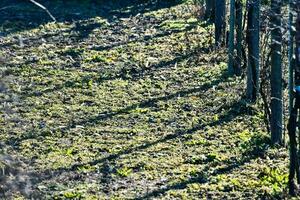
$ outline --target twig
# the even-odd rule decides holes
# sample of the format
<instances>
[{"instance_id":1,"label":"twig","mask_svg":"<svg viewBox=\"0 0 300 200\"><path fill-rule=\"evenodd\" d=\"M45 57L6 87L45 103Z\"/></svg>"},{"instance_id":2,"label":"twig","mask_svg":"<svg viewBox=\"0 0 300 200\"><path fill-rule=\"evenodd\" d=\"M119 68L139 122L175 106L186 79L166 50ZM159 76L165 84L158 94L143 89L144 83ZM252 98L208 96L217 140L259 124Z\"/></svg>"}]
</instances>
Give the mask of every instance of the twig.
<instances>
[{"instance_id":1,"label":"twig","mask_svg":"<svg viewBox=\"0 0 300 200\"><path fill-rule=\"evenodd\" d=\"M29 1L42 9L46 12L47 12L47 13L51 18L55 23L56 21L55 17L49 12L49 11L46 7L39 3L34 0L29 0Z\"/></svg>"},{"instance_id":2,"label":"twig","mask_svg":"<svg viewBox=\"0 0 300 200\"><path fill-rule=\"evenodd\" d=\"M15 7L17 6L7 6L0 8L0 11L11 8Z\"/></svg>"}]
</instances>

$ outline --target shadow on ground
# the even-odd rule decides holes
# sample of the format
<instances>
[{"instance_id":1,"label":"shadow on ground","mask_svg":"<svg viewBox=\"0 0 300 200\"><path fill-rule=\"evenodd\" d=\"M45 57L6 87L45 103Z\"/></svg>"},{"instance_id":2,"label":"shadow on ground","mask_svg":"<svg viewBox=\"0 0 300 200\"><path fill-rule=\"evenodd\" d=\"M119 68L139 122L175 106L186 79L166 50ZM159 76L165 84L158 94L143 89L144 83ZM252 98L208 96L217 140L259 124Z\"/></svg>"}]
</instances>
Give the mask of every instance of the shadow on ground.
<instances>
[{"instance_id":1,"label":"shadow on ground","mask_svg":"<svg viewBox=\"0 0 300 200\"><path fill-rule=\"evenodd\" d=\"M191 135L205 127L215 127L229 123L236 118L248 115L252 115L254 111L249 107L242 98L241 100L222 106L216 111L217 113L224 109L228 110L225 114L220 116L218 120L207 123L201 123L189 129L179 129L159 139L122 150L117 153L109 155L103 158L86 163L75 164L67 168L59 168L55 170L40 172L37 176L41 179L35 179L36 183L56 178L62 175L65 176L70 173L75 173L80 168L86 166L94 166L100 164L101 168L100 170L103 175L101 179L104 184L108 184L107 188L111 182L112 173L116 173L110 169L110 163L115 163L120 158L125 155L129 155L136 152L144 151L149 148L158 144L163 143L167 144L169 141L180 138L184 139L185 135ZM185 189L189 184L196 183L202 184L207 183L209 178L222 174L228 174L233 170L242 167L246 163L256 158L263 156L269 143L269 139L265 137L255 136L250 139L249 144L245 149L243 154L238 158L233 158L222 162L222 168L215 169L212 173L208 173L210 167L210 162L204 163L205 167L201 172L187 180L173 184L164 186L163 188L155 189L148 193L140 196L134 199L147 199L163 195L170 190L174 190ZM177 92L185 95L201 91L198 89L194 89L196 90ZM167 100L175 96L171 95L162 98L161 100ZM214 83L211 85L207 85L201 89L210 87L218 83ZM67 178L70 182L72 179L72 175ZM73 177L76 179L79 177L75 176Z\"/></svg>"},{"instance_id":2,"label":"shadow on ground","mask_svg":"<svg viewBox=\"0 0 300 200\"><path fill-rule=\"evenodd\" d=\"M164 1L154 0L114 0L110 1L100 0L85 0L87 1L73 0L70 1L58 0L53 1L47 0L38 1L47 7L50 12L55 16L58 22L62 22L88 19L99 16L106 19L111 23L117 21L121 18L125 18L139 14L172 6L181 2L178 0L168 0ZM5 34L34 28L38 26L52 21L50 17L45 12L29 2L30 1L16 0L4 0L0 2L0 15L2 16L0 19L0 26L4 30L1 34ZM86 34L98 26L96 23L94 26L84 27L85 31L80 37L85 37Z\"/></svg>"},{"instance_id":3,"label":"shadow on ground","mask_svg":"<svg viewBox=\"0 0 300 200\"><path fill-rule=\"evenodd\" d=\"M196 176L192 177L187 180L166 186L161 189L157 189L145 194L133 199L137 200L142 200L162 196L166 193L171 190L175 190L186 189L189 184L197 183L202 184L208 183L210 178L226 174L230 174L233 170L238 169L242 169L245 164L250 162L255 159L263 156L267 149L267 146L270 145L270 141L268 137L262 136L254 136L249 140L250 145L248 149L245 150L241 157L228 160L218 164L224 167L214 170L213 172L209 173L211 166L207 164L204 169L200 172L198 172ZM208 193L204 195L209 199L213 198L213 194ZM230 121L231 117L224 121L225 122ZM222 120L219 123L223 123ZM198 195L203 195L202 193ZM226 191L229 192L231 191Z\"/></svg>"}]
</instances>

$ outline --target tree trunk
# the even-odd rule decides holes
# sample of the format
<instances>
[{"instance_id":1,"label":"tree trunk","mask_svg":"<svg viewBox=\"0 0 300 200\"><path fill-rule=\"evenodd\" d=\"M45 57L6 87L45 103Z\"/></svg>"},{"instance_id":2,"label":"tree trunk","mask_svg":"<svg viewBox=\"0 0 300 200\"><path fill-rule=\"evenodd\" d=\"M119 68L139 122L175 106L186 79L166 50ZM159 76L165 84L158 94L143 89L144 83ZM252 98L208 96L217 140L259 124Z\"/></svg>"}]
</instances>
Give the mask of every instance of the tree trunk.
<instances>
[{"instance_id":1,"label":"tree trunk","mask_svg":"<svg viewBox=\"0 0 300 200\"><path fill-rule=\"evenodd\" d=\"M282 96L283 98L282 85L282 56L281 52L282 48L282 44L281 21L281 0L272 0L271 3L272 16L271 17L271 125L271 138L272 144L282 144L282 136L283 114L283 103Z\"/></svg>"},{"instance_id":2,"label":"tree trunk","mask_svg":"<svg viewBox=\"0 0 300 200\"><path fill-rule=\"evenodd\" d=\"M260 28L259 29L260 24L259 20L260 16L260 0L251 0L249 1L248 10L248 17L247 32L248 54L247 80L247 98L252 102L256 102L259 92L259 69L260 61L259 63L260 55L260 38L259 34Z\"/></svg>"},{"instance_id":3,"label":"tree trunk","mask_svg":"<svg viewBox=\"0 0 300 200\"><path fill-rule=\"evenodd\" d=\"M293 29L294 23L294 15L295 1L293 0L289 0L289 22L288 26L289 32L288 51L288 56L289 74L288 84L289 86L289 112L290 114L293 106L292 104L293 100L293 98L294 76L293 71L294 67L294 63L295 64L293 59L294 51L294 33Z\"/></svg>"},{"instance_id":4,"label":"tree trunk","mask_svg":"<svg viewBox=\"0 0 300 200\"><path fill-rule=\"evenodd\" d=\"M216 0L215 3L215 44L217 48L224 45L225 41L225 8L226 10L225 2L227 1L223 0Z\"/></svg>"},{"instance_id":5,"label":"tree trunk","mask_svg":"<svg viewBox=\"0 0 300 200\"><path fill-rule=\"evenodd\" d=\"M297 136L296 132L297 128L297 121L298 115L297 117L300 107L300 0L297 0L297 12L298 14L296 24L296 47L295 51L296 61L293 69L291 70L294 72L295 92L293 89L292 94L292 108L290 112L290 115L288 125L288 131L290 139L290 157L289 180L288 184L289 188L289 191L290 195L296 195L295 189L295 185L294 180L296 174L297 176L297 181L299 185L300 183L299 158L299 149L297 150L298 145L297 144ZM298 139L299 141L299 137L298 135ZM299 131L299 126L298 129Z\"/></svg>"},{"instance_id":6,"label":"tree trunk","mask_svg":"<svg viewBox=\"0 0 300 200\"><path fill-rule=\"evenodd\" d=\"M243 22L243 7L242 2L241 0L237 0L235 9L236 9L236 30L236 51L235 70L235 74L239 76L241 75L242 57L242 48L243 30L242 24Z\"/></svg>"},{"instance_id":7,"label":"tree trunk","mask_svg":"<svg viewBox=\"0 0 300 200\"><path fill-rule=\"evenodd\" d=\"M206 0L205 3L206 6L205 11L205 19L210 22L214 22L215 12L215 0Z\"/></svg>"},{"instance_id":8,"label":"tree trunk","mask_svg":"<svg viewBox=\"0 0 300 200\"><path fill-rule=\"evenodd\" d=\"M234 45L235 27L235 0L230 0L230 22L229 39L228 57L228 71L229 75L234 75L235 71L234 57Z\"/></svg>"},{"instance_id":9,"label":"tree trunk","mask_svg":"<svg viewBox=\"0 0 300 200\"><path fill-rule=\"evenodd\" d=\"M298 0L297 3L297 14L296 29L296 46L295 53L296 57L295 74L295 84L296 88L300 86L300 0ZM300 105L298 105L299 106L300 108Z\"/></svg>"}]
</instances>

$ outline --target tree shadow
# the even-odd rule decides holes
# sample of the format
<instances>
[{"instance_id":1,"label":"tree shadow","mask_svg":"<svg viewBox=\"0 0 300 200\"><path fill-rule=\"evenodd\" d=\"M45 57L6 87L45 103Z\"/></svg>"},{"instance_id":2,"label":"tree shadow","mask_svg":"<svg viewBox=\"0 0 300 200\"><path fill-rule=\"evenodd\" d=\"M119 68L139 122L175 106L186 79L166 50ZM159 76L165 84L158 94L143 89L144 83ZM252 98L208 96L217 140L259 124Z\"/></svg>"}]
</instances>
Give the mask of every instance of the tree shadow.
<instances>
[{"instance_id":1,"label":"tree shadow","mask_svg":"<svg viewBox=\"0 0 300 200\"><path fill-rule=\"evenodd\" d=\"M132 105L126 107L113 112L104 112L100 113L96 116L89 118L90 119L75 122L72 124L70 124L70 127L74 127L77 125L81 125L94 124L98 122L99 121L108 119L121 114L127 114L131 111L137 108L142 108L151 107L160 101L167 101L174 98L179 97L177 96L183 97L191 94L196 93L207 90L219 84L220 83L225 81L228 76L227 72L223 72L223 74L218 77L214 80L209 83L206 83L198 87L188 89L184 90L181 90L172 94L167 95L159 97L152 98ZM176 59L171 61L167 61L168 65L174 64L179 61L179 58ZM155 67L156 68L162 66L166 66L161 64L160 64ZM188 56L182 56L185 57L190 57Z\"/></svg>"},{"instance_id":2,"label":"tree shadow","mask_svg":"<svg viewBox=\"0 0 300 200\"><path fill-rule=\"evenodd\" d=\"M124 155L130 154L134 152L141 151L156 145L160 143L165 143L171 140L184 137L186 135L195 133L195 132L204 128L208 126L210 127L217 126L222 124L227 123L233 120L238 116L249 115L253 112L252 108L247 106L243 99L232 103L228 105L221 106L216 112L220 112L223 109L227 107L232 108L225 113L225 114L220 116L218 120L207 123L201 123L191 128L187 129L178 129L171 133L166 135L159 139L145 143L119 151L118 153L111 154L103 158L85 163L81 163L75 164L70 167L62 167L55 170L47 170L39 174L39 177L41 177L41 181L47 180L58 176L63 173L75 171L79 168L85 166L93 166L98 164L102 164L114 161ZM194 179L198 181L198 178Z\"/></svg>"},{"instance_id":3,"label":"tree shadow","mask_svg":"<svg viewBox=\"0 0 300 200\"><path fill-rule=\"evenodd\" d=\"M270 138L265 136L259 135L254 135L249 141L249 148L244 151L240 158L235 158L224 161L220 164L225 166L217 169L210 173L208 172L212 166L206 165L202 171L197 173L197 175L192 177L187 180L180 182L161 188L157 189L145 194L138 197L134 198L136 200L140 200L158 197L163 195L167 192L171 190L175 190L184 189L190 184L196 183L203 184L208 183L208 179L215 176L226 174L228 174L234 170L240 168L247 163L251 162L250 161L260 157L263 157L265 153L269 147L270 143ZM206 194L208 198L209 198L209 194Z\"/></svg>"},{"instance_id":4,"label":"tree shadow","mask_svg":"<svg viewBox=\"0 0 300 200\"><path fill-rule=\"evenodd\" d=\"M69 31L71 32L73 31L77 33L77 37L76 35L77 40L81 40L88 37L92 32L94 30L97 28L101 27L104 24L98 23L91 23L85 24L79 23L75 23L75 27Z\"/></svg>"},{"instance_id":5,"label":"tree shadow","mask_svg":"<svg viewBox=\"0 0 300 200\"><path fill-rule=\"evenodd\" d=\"M181 97L207 90L227 80L228 74L225 70L221 75L214 80L208 83L206 83L198 87L190 88L183 90L178 91L174 93L158 97L148 99L138 103L130 105L113 112L108 112L106 111L98 114L85 120L77 121L70 121L68 125L64 131L68 129L74 128L79 125L86 127L93 124L97 124L100 121L106 120L114 117L115 116L123 114L127 114L131 111L137 108L146 108L153 107L157 102L162 101L167 101L180 96ZM5 143L9 145L16 146L16 147L23 141L29 139L33 139L41 135L34 134L35 130L32 130L25 134L20 137L16 138L11 138L7 141ZM53 88L45 91L46 92L53 92ZM40 93L36 93L33 95L41 95ZM233 113L228 113L231 114Z\"/></svg>"},{"instance_id":6,"label":"tree shadow","mask_svg":"<svg viewBox=\"0 0 300 200\"><path fill-rule=\"evenodd\" d=\"M195 56L199 55L202 53L208 53L212 48L213 47L210 47L206 48L197 48L185 53L182 53L175 57L174 59L165 61L161 61L160 63L149 66L148 67L144 66L139 69L133 66L128 68L123 68L118 72L114 75L107 77L100 77L98 81L100 82L105 81L121 78L125 80L137 80L144 77L144 76L149 75L154 72L163 68L171 67L175 65L175 64L187 59L195 58Z\"/></svg>"},{"instance_id":7,"label":"tree shadow","mask_svg":"<svg viewBox=\"0 0 300 200\"><path fill-rule=\"evenodd\" d=\"M201 48L192 50L189 52L183 53L177 56L173 59L165 61L162 61L156 64L151 65L146 67L137 68L136 66L128 66L121 69L113 74L109 76L101 77L94 79L93 82L100 84L106 81L109 81L117 79L129 80L136 81L148 75L150 75L163 68L169 68L173 67L176 63L179 63L189 58L195 58L202 53L207 53L211 50L211 46L207 48ZM51 88L48 88L42 91L36 91L30 92L26 91L26 94L22 95L22 99L25 99L29 97L39 96L61 90L65 88L72 87L76 84L74 80L69 80L62 84L58 84ZM220 78L222 79L226 77L225 73ZM102 115L103 113L99 114ZM79 55L74 55L77 56Z\"/></svg>"},{"instance_id":8,"label":"tree shadow","mask_svg":"<svg viewBox=\"0 0 300 200\"><path fill-rule=\"evenodd\" d=\"M95 165L101 163L103 164L100 170L103 174L101 178L101 183L105 184L109 187L111 175L112 172L108 163L116 159L125 154L129 154L134 152L143 150L159 143L167 142L169 140L184 136L186 134L192 134L196 131L201 129L205 126L214 126L229 122L238 116L247 115L252 113L251 108L246 109L246 106L243 101L238 101L231 104L233 107L217 121L206 124L196 126L190 129L181 129L174 133L164 137L162 139L122 151L116 154L113 154L105 158L82 164L73 165L71 168L60 168L52 171L48 170L43 172L26 174L24 174L30 178L33 185L38 184L43 181L57 177L64 173L76 171L78 167L81 167L87 165ZM171 190L176 190L185 189L190 184L196 183L201 184L207 184L210 178L220 175L228 174L237 169L242 168L246 164L257 158L264 156L269 147L270 141L269 137L260 135L255 135L248 140L248 145L244 150L240 157L236 157L223 161L218 162L219 166L223 166L212 171L210 170L212 166L210 164L206 164L202 170L186 180L165 186L151 191L134 198L132 199L139 200L160 197ZM33 196L36 198L40 198L43 196L37 191L33 191L33 193L27 193L25 197L32 198ZM78 180L82 179L76 175L72 175L68 180ZM245 112L237 114L236 110L242 106ZM209 193L206 193L207 197L209 197ZM225 105L224 108L228 106L229 105Z\"/></svg>"},{"instance_id":9,"label":"tree shadow","mask_svg":"<svg viewBox=\"0 0 300 200\"><path fill-rule=\"evenodd\" d=\"M38 1L46 6L49 10L56 18L58 22L72 21L89 19L98 16L112 22L118 21L121 18L126 18L147 12L169 7L179 4L180 0L168 0L164 1L154 0L115 0L109 1L103 0L75 1L77 0L71 1L57 0L55 1L49 0ZM0 13L2 17L0 19L0 26L8 30L2 33L3 34L13 33L17 31L32 29L46 23L51 22L51 18L43 11L28 1L16 0L2 0L0 3Z\"/></svg>"},{"instance_id":10,"label":"tree shadow","mask_svg":"<svg viewBox=\"0 0 300 200\"><path fill-rule=\"evenodd\" d=\"M107 156L100 159L91 161L86 163L78 163L66 168L64 167L53 170L47 170L38 173L34 173L31 175L39 178L33 180L34 184L37 184L43 181L53 179L51 178L57 177L64 173L73 172L77 171L78 168L86 166L93 166L102 163L101 171L106 172L106 176L105 177L109 179L111 172L107 172L105 163L112 162L124 155L130 154L134 152L141 151L160 143L164 143L174 139L183 137L186 135L195 133L197 131L202 129L207 126L211 127L220 125L231 121L237 117L240 116L253 114L253 111L251 107L248 107L244 100L240 100L227 105L220 106L216 111L216 113L220 113L223 110L228 110L224 114L219 116L218 120L212 121L208 123L201 123L189 129L179 129L170 134L168 134L159 139L128 148ZM112 117L119 114L126 113L131 110L136 108L137 106L142 107L151 107L155 102L163 100L164 101L174 98L178 96L186 96L190 94L197 93L210 88L222 82L226 81L227 73L225 73L218 79L200 87L176 92L176 93L169 95L148 100L140 103L136 105L129 106L116 112L107 114L99 119L89 119L88 121L95 123L95 120L104 120ZM194 177L187 181L173 185L171 185L163 189L159 189L138 198L136 199L145 199L159 195L164 193L168 191L168 190L184 188L189 183L203 182L207 179L201 175ZM225 173L237 167L241 163L230 163L227 168L217 171L213 175L220 173ZM15 144L20 142L25 139L30 139L25 137L20 140L13 141ZM83 121L81 123L87 123L89 122ZM109 184L109 181L106 183ZM243 162L247 162L246 160Z\"/></svg>"},{"instance_id":11,"label":"tree shadow","mask_svg":"<svg viewBox=\"0 0 300 200\"><path fill-rule=\"evenodd\" d=\"M104 45L96 46L92 47L91 50L102 51L106 51L114 48L117 47L130 44L131 43L141 42L145 42L149 41L153 39L165 37L174 34L190 31L190 30L196 26L192 25L189 25L191 26L188 26L183 29L175 29L167 30L157 33L153 35L147 35L140 37L132 39L130 39L127 41L120 42L114 43L108 45Z\"/></svg>"}]
</instances>

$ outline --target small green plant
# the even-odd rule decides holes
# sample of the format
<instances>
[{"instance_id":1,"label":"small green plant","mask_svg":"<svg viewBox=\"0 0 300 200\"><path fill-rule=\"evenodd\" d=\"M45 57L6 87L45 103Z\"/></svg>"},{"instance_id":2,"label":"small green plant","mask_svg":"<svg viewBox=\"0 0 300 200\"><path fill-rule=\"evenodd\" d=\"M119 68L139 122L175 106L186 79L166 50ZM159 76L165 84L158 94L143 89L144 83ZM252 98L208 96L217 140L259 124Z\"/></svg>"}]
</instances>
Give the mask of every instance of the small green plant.
<instances>
[{"instance_id":1,"label":"small green plant","mask_svg":"<svg viewBox=\"0 0 300 200\"><path fill-rule=\"evenodd\" d=\"M93 83L93 77L92 77L89 75L82 77L81 83L83 87L86 86L88 87L86 88L92 89Z\"/></svg>"},{"instance_id":2,"label":"small green plant","mask_svg":"<svg viewBox=\"0 0 300 200\"><path fill-rule=\"evenodd\" d=\"M262 186L272 187L272 193L276 194L277 193L281 192L286 186L288 182L288 173L286 173L276 168L266 168L259 174L260 184Z\"/></svg>"},{"instance_id":3,"label":"small green plant","mask_svg":"<svg viewBox=\"0 0 300 200\"><path fill-rule=\"evenodd\" d=\"M244 142L246 142L250 140L251 138L251 134L252 136L251 131L250 133L248 129L245 130L238 134L239 138Z\"/></svg>"},{"instance_id":4,"label":"small green plant","mask_svg":"<svg viewBox=\"0 0 300 200\"><path fill-rule=\"evenodd\" d=\"M248 155L253 155L260 156L264 154L264 153L267 149L270 143L270 140L268 136L262 132L249 133L246 131L239 134L240 137L243 141L243 143L241 143L240 147L244 152L245 155L250 156Z\"/></svg>"},{"instance_id":5,"label":"small green plant","mask_svg":"<svg viewBox=\"0 0 300 200\"><path fill-rule=\"evenodd\" d=\"M211 153L207 155L207 161L210 162L215 160L218 159L218 155L215 153Z\"/></svg>"},{"instance_id":6,"label":"small green plant","mask_svg":"<svg viewBox=\"0 0 300 200\"><path fill-rule=\"evenodd\" d=\"M198 24L198 20L195 18L189 18L191 19L183 20L170 20L163 22L160 26L165 29L169 29L174 30L174 29L179 30L183 30L189 27L194 27Z\"/></svg>"},{"instance_id":7,"label":"small green plant","mask_svg":"<svg viewBox=\"0 0 300 200\"><path fill-rule=\"evenodd\" d=\"M137 108L131 111L131 113L143 114L148 112L151 110L148 108L141 108L137 107Z\"/></svg>"},{"instance_id":8,"label":"small green plant","mask_svg":"<svg viewBox=\"0 0 300 200\"><path fill-rule=\"evenodd\" d=\"M185 141L185 145L192 146L200 145L204 145L208 143L207 142L204 138L200 138L198 139L193 139L186 142Z\"/></svg>"},{"instance_id":9,"label":"small green plant","mask_svg":"<svg viewBox=\"0 0 300 200\"><path fill-rule=\"evenodd\" d=\"M67 150L66 148L65 155L67 156L71 156L69 157L73 156L74 150L73 148L68 148Z\"/></svg>"},{"instance_id":10,"label":"small green plant","mask_svg":"<svg viewBox=\"0 0 300 200\"><path fill-rule=\"evenodd\" d=\"M77 199L81 198L82 194L81 196L81 193L74 191L66 191L68 192L64 192L63 196L65 197L63 198L70 199Z\"/></svg>"},{"instance_id":11,"label":"small green plant","mask_svg":"<svg viewBox=\"0 0 300 200\"><path fill-rule=\"evenodd\" d=\"M231 179L230 181L235 188L239 188L243 186L242 185L239 179L235 178Z\"/></svg>"},{"instance_id":12,"label":"small green plant","mask_svg":"<svg viewBox=\"0 0 300 200\"><path fill-rule=\"evenodd\" d=\"M85 165L77 167L77 170L81 172L90 172L96 170L96 167L94 166L88 165Z\"/></svg>"},{"instance_id":13,"label":"small green plant","mask_svg":"<svg viewBox=\"0 0 300 200\"><path fill-rule=\"evenodd\" d=\"M127 167L122 167L124 168L117 169L117 174L122 177L127 177L132 173L132 169Z\"/></svg>"}]
</instances>

